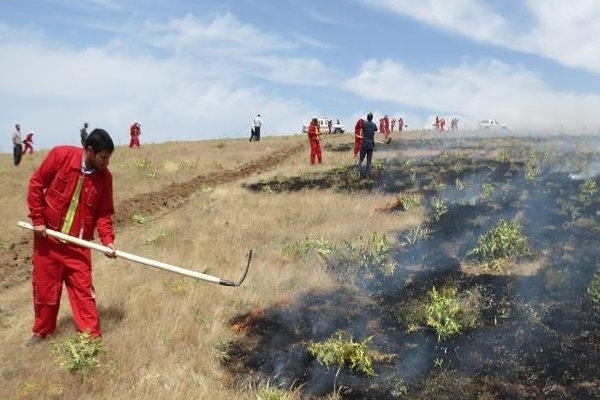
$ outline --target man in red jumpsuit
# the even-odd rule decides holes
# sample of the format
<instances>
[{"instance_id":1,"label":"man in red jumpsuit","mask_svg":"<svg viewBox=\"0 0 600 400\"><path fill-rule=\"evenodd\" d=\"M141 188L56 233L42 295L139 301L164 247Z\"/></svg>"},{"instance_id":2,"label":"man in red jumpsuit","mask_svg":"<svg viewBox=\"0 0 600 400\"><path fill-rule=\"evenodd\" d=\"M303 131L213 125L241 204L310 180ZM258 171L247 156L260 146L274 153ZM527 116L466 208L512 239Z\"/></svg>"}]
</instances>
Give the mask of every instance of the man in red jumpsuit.
<instances>
[{"instance_id":1,"label":"man in red jumpsuit","mask_svg":"<svg viewBox=\"0 0 600 400\"><path fill-rule=\"evenodd\" d=\"M384 133L385 131L384 122L384 118L380 118L379 123L379 132Z\"/></svg>"},{"instance_id":2,"label":"man in red jumpsuit","mask_svg":"<svg viewBox=\"0 0 600 400\"><path fill-rule=\"evenodd\" d=\"M354 129L355 135L354 150L353 150L355 159L357 157L361 147L362 141L362 128L363 118L361 118L356 122L355 127L355 131Z\"/></svg>"},{"instance_id":3,"label":"man in red jumpsuit","mask_svg":"<svg viewBox=\"0 0 600 400\"><path fill-rule=\"evenodd\" d=\"M322 162L322 156L320 144L320 134L321 136L318 120L315 116L311 122L309 126L308 133L310 144L310 151L311 149L310 158L310 164L313 165L315 164L315 157L320 165Z\"/></svg>"},{"instance_id":4,"label":"man in red jumpsuit","mask_svg":"<svg viewBox=\"0 0 600 400\"><path fill-rule=\"evenodd\" d=\"M34 132L32 131L28 133L24 141L23 140L24 147L22 151L22 154L25 154L29 149L30 153L31 154L32 154L34 150L33 147L33 138Z\"/></svg>"},{"instance_id":5,"label":"man in red jumpsuit","mask_svg":"<svg viewBox=\"0 0 600 400\"><path fill-rule=\"evenodd\" d=\"M390 133L390 123L389 118L386 114L383 119L384 119L384 130L383 132L386 139L389 137Z\"/></svg>"},{"instance_id":6,"label":"man in red jumpsuit","mask_svg":"<svg viewBox=\"0 0 600 400\"><path fill-rule=\"evenodd\" d=\"M75 324L79 332L88 331L92 337L99 337L101 333L92 280L90 249L62 242L46 235L46 227L87 240L93 240L95 227L102 243L113 250L105 255L115 258L114 234L112 220L114 212L112 189L112 176L107 167L114 148L112 140L107 132L101 129L94 129L85 141L85 148L72 146L59 146L52 149L30 179L27 200L34 231L33 271L32 275L34 311L33 335L28 344L34 344L42 341L55 330L63 283L66 287Z\"/></svg>"},{"instance_id":7,"label":"man in red jumpsuit","mask_svg":"<svg viewBox=\"0 0 600 400\"><path fill-rule=\"evenodd\" d=\"M139 122L135 121L134 122L130 127L130 142L129 147L131 148L140 146L139 137L141 134L141 125Z\"/></svg>"}]
</instances>

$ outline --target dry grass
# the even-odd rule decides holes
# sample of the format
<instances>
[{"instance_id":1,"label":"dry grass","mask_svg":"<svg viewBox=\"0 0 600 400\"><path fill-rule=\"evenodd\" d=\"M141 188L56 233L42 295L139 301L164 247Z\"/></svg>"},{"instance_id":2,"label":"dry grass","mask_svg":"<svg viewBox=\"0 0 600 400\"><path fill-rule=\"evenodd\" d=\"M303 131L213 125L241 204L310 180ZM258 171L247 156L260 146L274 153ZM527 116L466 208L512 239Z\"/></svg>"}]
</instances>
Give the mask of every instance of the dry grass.
<instances>
[{"instance_id":1,"label":"dry grass","mask_svg":"<svg viewBox=\"0 0 600 400\"><path fill-rule=\"evenodd\" d=\"M145 224L120 229L117 233L118 247L125 251L229 279L236 280L243 269L247 250L253 248L255 255L247 281L239 288L220 287L121 260L112 261L94 253L94 277L103 328L106 351L101 368L87 374L73 374L60 370L51 358L51 348L47 343L28 349L23 345L30 334L32 319L30 283L0 292L0 305L10 308L12 315L2 315L0 321L0 399L121 399L140 398L167 399L250 399L256 396L251 390L239 391L231 386L227 375L214 356L214 348L220 339L236 337L226 322L232 317L258 307L266 307L310 290L326 289L336 285L318 260L283 262L281 251L282 244L310 238L324 238L333 242L356 239L371 232L391 233L421 223L422 211L404 214L382 214L373 212L373 204L389 202L391 197L378 194L347 194L330 191L304 191L293 193L256 193L242 188L241 181L197 193L175 212L150 217ZM116 204L123 199L222 168L233 168L245 162L306 139L302 137L264 138L259 144L233 140L149 145L137 150L118 148L112 160ZM15 235L23 235L14 224L26 215L25 194L27 180L44 154L27 156L20 168L14 168L2 160L2 216L7 223L0 236L5 242ZM307 150L289 159L276 169L251 179L262 179L275 175L297 175L354 161L348 153L324 151L324 166L309 167ZM67 300L64 294L56 338L63 338L73 334ZM150 178L136 162L146 159L155 167L157 174ZM346 136L327 139L335 143L350 142L353 138Z\"/></svg>"}]
</instances>

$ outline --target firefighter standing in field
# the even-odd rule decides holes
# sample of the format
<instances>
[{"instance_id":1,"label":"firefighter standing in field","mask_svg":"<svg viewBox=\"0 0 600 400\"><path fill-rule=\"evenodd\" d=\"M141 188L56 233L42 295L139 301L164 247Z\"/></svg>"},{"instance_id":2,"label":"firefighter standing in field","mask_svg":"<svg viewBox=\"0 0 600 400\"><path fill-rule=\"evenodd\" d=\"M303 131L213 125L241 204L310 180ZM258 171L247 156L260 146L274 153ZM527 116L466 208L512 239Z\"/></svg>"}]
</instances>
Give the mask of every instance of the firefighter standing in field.
<instances>
[{"instance_id":1,"label":"firefighter standing in field","mask_svg":"<svg viewBox=\"0 0 600 400\"><path fill-rule=\"evenodd\" d=\"M32 345L41 342L55 331L63 283L65 282L75 324L79 332L88 331L93 338L101 336L99 320L92 280L90 249L66 243L46 235L46 227L87 240L93 240L95 227L103 244L113 250L105 256L115 258L114 234L112 218L114 213L112 187L112 176L107 167L114 148L112 140L107 132L101 129L95 129L87 137L84 148L72 146L59 146L52 149L30 179L27 201L34 230L34 245L32 282L33 286L34 314L33 335L27 344Z\"/></svg>"},{"instance_id":2,"label":"firefighter standing in field","mask_svg":"<svg viewBox=\"0 0 600 400\"><path fill-rule=\"evenodd\" d=\"M363 118L359 118L355 125L355 131L354 129L355 135L354 150L354 157L356 158L358 155L361 147L362 141L362 130Z\"/></svg>"},{"instance_id":3,"label":"firefighter standing in field","mask_svg":"<svg viewBox=\"0 0 600 400\"><path fill-rule=\"evenodd\" d=\"M362 134L363 138L360 150L360 154L359 161L357 165L357 169L361 177L364 176L370 177L371 169L372 154L374 149L374 135L377 130L377 126L372 122L373 117L373 113L367 113L367 120L362 122ZM363 174L362 163L365 157L366 156L367 160L366 169Z\"/></svg>"},{"instance_id":4,"label":"firefighter standing in field","mask_svg":"<svg viewBox=\"0 0 600 400\"><path fill-rule=\"evenodd\" d=\"M138 147L139 149L140 145L139 137L141 134L141 125L138 121L134 121L134 122L130 127L130 141L129 148Z\"/></svg>"},{"instance_id":5,"label":"firefighter standing in field","mask_svg":"<svg viewBox=\"0 0 600 400\"><path fill-rule=\"evenodd\" d=\"M80 130L80 134L81 142L82 146L85 146L85 141L88 135L88 131L87 131L89 124L86 122L84 122L83 126Z\"/></svg>"},{"instance_id":6,"label":"firefighter standing in field","mask_svg":"<svg viewBox=\"0 0 600 400\"><path fill-rule=\"evenodd\" d=\"M309 125L308 132L308 136L310 144L310 164L313 165L315 164L315 157L320 165L322 162L322 154L320 144L320 129L317 117L313 117L313 118Z\"/></svg>"},{"instance_id":7,"label":"firefighter standing in field","mask_svg":"<svg viewBox=\"0 0 600 400\"><path fill-rule=\"evenodd\" d=\"M33 147L33 140L34 132L32 131L28 133L24 141L23 142L24 147L22 153L25 154L29 149L30 154L32 154L34 150Z\"/></svg>"},{"instance_id":8,"label":"firefighter standing in field","mask_svg":"<svg viewBox=\"0 0 600 400\"><path fill-rule=\"evenodd\" d=\"M13 161L15 166L18 166L21 160L22 156L22 144L21 129L20 124L15 124L15 131L12 136L13 148Z\"/></svg>"},{"instance_id":9,"label":"firefighter standing in field","mask_svg":"<svg viewBox=\"0 0 600 400\"><path fill-rule=\"evenodd\" d=\"M384 119L384 131L383 131L385 139L389 138L390 134L390 121L388 115L385 115L383 119Z\"/></svg>"}]
</instances>

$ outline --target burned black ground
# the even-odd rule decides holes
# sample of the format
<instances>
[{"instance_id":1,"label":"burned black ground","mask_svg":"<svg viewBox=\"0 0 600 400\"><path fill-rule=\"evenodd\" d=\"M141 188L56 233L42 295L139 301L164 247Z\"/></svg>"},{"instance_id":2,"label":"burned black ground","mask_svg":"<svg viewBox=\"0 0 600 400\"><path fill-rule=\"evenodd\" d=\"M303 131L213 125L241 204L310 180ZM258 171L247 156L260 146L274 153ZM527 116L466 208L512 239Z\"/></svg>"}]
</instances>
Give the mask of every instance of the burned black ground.
<instances>
[{"instance_id":1,"label":"burned black ground","mask_svg":"<svg viewBox=\"0 0 600 400\"><path fill-rule=\"evenodd\" d=\"M248 187L254 190L284 191L305 189L374 190L386 193L416 193L422 195L425 208L430 210L433 197L446 201L449 210L438 220L425 223L429 235L413 243L405 241L408 232L397 231L399 246L388 251L398 267L389 277L380 271L349 265L354 279L340 281L340 289L328 292L306 292L291 302L267 309L259 315L239 315L231 323L245 318L248 328L244 337L232 345L229 367L240 384L250 375L284 386L303 385L306 398L320 398L333 391L336 369L327 370L308 354L307 343L323 340L341 329L359 339L374 336L370 346L380 354L394 355L375 362L376 377L370 378L343 368L337 379L345 399L385 399L400 398L423 399L579 399L600 398L600 311L585 292L597 268L600 255L597 236L600 226L600 205L597 194L586 195L582 188L585 178L595 180L600 141L596 136L564 140L557 138L465 138L396 143L398 150L433 148L443 150L438 156L414 158L388 158L370 180L358 180L352 167L302 177L280 178ZM477 327L453 338L439 342L434 332L426 328L409 334L395 316L396 309L412 299L423 297L434 286L441 287L451 284L465 290L476 288L482 295L482 317ZM477 243L478 238L502 218L519 220L532 251L530 256L513 262L533 265L527 274L519 270L467 272L461 267L466 263L478 264L466 255Z\"/></svg>"}]
</instances>

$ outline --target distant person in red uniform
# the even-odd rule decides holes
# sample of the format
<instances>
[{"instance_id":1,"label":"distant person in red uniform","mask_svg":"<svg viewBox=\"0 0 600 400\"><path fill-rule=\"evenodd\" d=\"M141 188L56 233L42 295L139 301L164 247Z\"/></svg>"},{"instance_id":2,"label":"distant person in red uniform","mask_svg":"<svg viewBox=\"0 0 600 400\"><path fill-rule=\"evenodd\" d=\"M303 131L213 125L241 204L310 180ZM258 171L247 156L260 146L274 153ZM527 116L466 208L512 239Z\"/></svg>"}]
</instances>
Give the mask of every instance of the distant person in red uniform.
<instances>
[{"instance_id":1,"label":"distant person in red uniform","mask_svg":"<svg viewBox=\"0 0 600 400\"><path fill-rule=\"evenodd\" d=\"M386 114L383 119L384 119L384 129L383 133L386 139L389 137L390 133L390 123L389 118Z\"/></svg>"},{"instance_id":2,"label":"distant person in red uniform","mask_svg":"<svg viewBox=\"0 0 600 400\"><path fill-rule=\"evenodd\" d=\"M384 133L385 128L384 125L384 118L380 118L379 123L379 132Z\"/></svg>"},{"instance_id":3,"label":"distant person in red uniform","mask_svg":"<svg viewBox=\"0 0 600 400\"><path fill-rule=\"evenodd\" d=\"M444 131L445 123L445 119L443 118L442 117L439 121L440 127L440 131Z\"/></svg>"},{"instance_id":4,"label":"distant person in red uniform","mask_svg":"<svg viewBox=\"0 0 600 400\"><path fill-rule=\"evenodd\" d=\"M361 118L356 122L354 131L355 133L355 139L353 153L354 151L354 157L357 157L359 153L361 147L362 141L362 128L363 118Z\"/></svg>"},{"instance_id":5,"label":"distant person in red uniform","mask_svg":"<svg viewBox=\"0 0 600 400\"><path fill-rule=\"evenodd\" d=\"M308 136L310 144L310 164L313 165L315 164L315 157L320 165L322 162L322 154L320 144L320 129L317 117L314 117L311 122L309 126L308 132Z\"/></svg>"},{"instance_id":6,"label":"distant person in red uniform","mask_svg":"<svg viewBox=\"0 0 600 400\"><path fill-rule=\"evenodd\" d=\"M32 154L34 150L33 147L33 140L34 132L32 131L28 133L24 141L23 142L24 147L22 152L23 156L29 149L30 154Z\"/></svg>"},{"instance_id":7,"label":"distant person in red uniform","mask_svg":"<svg viewBox=\"0 0 600 400\"><path fill-rule=\"evenodd\" d=\"M399 131L401 132L403 131L404 123L403 118L401 117L399 117L398 122L399 127Z\"/></svg>"},{"instance_id":8,"label":"distant person in red uniform","mask_svg":"<svg viewBox=\"0 0 600 400\"><path fill-rule=\"evenodd\" d=\"M139 137L141 134L141 125L138 121L134 121L134 122L130 127L130 141L129 148L138 147L139 149L140 145Z\"/></svg>"},{"instance_id":9,"label":"distant person in red uniform","mask_svg":"<svg viewBox=\"0 0 600 400\"><path fill-rule=\"evenodd\" d=\"M75 324L80 332L88 331L93 338L101 336L99 320L92 278L90 249L62 242L46 235L46 227L87 240L93 240L95 227L102 243L114 251L105 254L111 258L115 257L114 235L112 218L114 213L112 185L112 176L107 167L114 148L112 140L107 132L101 129L94 129L85 140L85 148L72 146L59 146L52 149L30 179L27 198L29 213L34 228L33 265L32 281L33 287L34 313L33 336L29 341L30 345L41 342L55 331L63 283L66 287Z\"/></svg>"}]
</instances>

